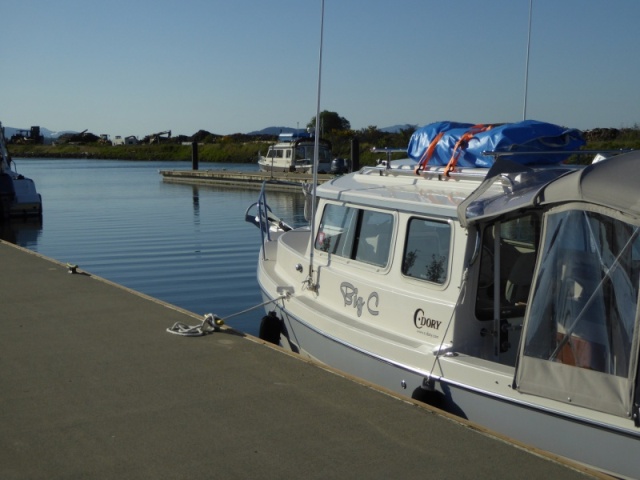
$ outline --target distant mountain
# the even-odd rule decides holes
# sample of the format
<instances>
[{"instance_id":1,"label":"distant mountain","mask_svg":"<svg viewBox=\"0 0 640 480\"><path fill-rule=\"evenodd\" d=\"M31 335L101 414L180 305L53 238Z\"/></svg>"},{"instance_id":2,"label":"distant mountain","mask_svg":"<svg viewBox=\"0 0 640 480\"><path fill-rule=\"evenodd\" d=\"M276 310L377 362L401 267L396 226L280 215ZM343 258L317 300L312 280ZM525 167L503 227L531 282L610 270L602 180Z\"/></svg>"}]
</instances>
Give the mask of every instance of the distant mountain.
<instances>
[{"instance_id":1,"label":"distant mountain","mask_svg":"<svg viewBox=\"0 0 640 480\"><path fill-rule=\"evenodd\" d=\"M297 129L292 127L278 126L271 126L260 130L249 132L245 135L263 135L276 136L282 133L293 133L299 131L307 131L304 129ZM65 131L52 131L44 127L40 127L40 133L45 138L45 142L58 139L61 136L67 134L77 134L77 131L63 130ZM378 129L381 131L389 133L397 133L404 129L416 127L415 125L405 124L400 124ZM30 131L30 128L18 128L5 126L5 136L9 138L19 131Z\"/></svg>"},{"instance_id":2,"label":"distant mountain","mask_svg":"<svg viewBox=\"0 0 640 480\"><path fill-rule=\"evenodd\" d=\"M407 124L399 124L401 125L396 125L379 129L380 131L388 133L398 133L402 130L410 129L414 129L416 127L415 125Z\"/></svg>"},{"instance_id":3,"label":"distant mountain","mask_svg":"<svg viewBox=\"0 0 640 480\"><path fill-rule=\"evenodd\" d=\"M258 131L253 131L246 134L249 135L277 135L281 133L292 133L298 131L306 131L303 129L297 129L289 127L274 126L268 127ZM378 129L381 131L388 133L397 133L403 130L416 128L416 125L406 124L400 124Z\"/></svg>"},{"instance_id":4,"label":"distant mountain","mask_svg":"<svg viewBox=\"0 0 640 480\"><path fill-rule=\"evenodd\" d=\"M273 126L271 127L267 127L263 129L258 131L253 131L246 134L249 135L272 135L276 136L282 133L295 133L298 129L293 128L289 127Z\"/></svg>"}]
</instances>

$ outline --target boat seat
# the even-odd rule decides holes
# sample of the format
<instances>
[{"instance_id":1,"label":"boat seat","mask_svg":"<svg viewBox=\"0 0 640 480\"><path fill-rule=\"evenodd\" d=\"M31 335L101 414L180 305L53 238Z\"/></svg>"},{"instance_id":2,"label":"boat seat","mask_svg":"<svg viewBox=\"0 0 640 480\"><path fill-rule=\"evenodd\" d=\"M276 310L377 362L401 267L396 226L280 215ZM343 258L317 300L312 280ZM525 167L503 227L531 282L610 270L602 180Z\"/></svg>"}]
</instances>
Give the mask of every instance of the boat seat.
<instances>
[{"instance_id":1,"label":"boat seat","mask_svg":"<svg viewBox=\"0 0 640 480\"><path fill-rule=\"evenodd\" d=\"M536 256L534 252L521 254L516 260L507 278L505 290L505 300L508 305L520 305L524 306L527 302L533 278Z\"/></svg>"},{"instance_id":2,"label":"boat seat","mask_svg":"<svg viewBox=\"0 0 640 480\"><path fill-rule=\"evenodd\" d=\"M375 222L363 222L356 243L355 259L367 263L382 267L387 265L390 248L391 238L393 230L393 224L390 220L379 223Z\"/></svg>"},{"instance_id":3,"label":"boat seat","mask_svg":"<svg viewBox=\"0 0 640 480\"><path fill-rule=\"evenodd\" d=\"M381 233L373 237L370 237L363 241L359 242L355 259L367 263L379 266L385 266L387 263L390 247L390 235L383 233Z\"/></svg>"},{"instance_id":4,"label":"boat seat","mask_svg":"<svg viewBox=\"0 0 640 480\"><path fill-rule=\"evenodd\" d=\"M604 274L599 260L595 254L575 251L567 251L559 256L560 262L558 281L558 297L555 308L559 342L568 337L555 359L560 362L578 367L607 372L607 360L610 356L607 341L611 335L608 329L604 293L601 282Z\"/></svg>"},{"instance_id":5,"label":"boat seat","mask_svg":"<svg viewBox=\"0 0 640 480\"><path fill-rule=\"evenodd\" d=\"M500 300L500 318L515 318L524 316L531 286L533 281L533 277L536 259L536 252L520 253L515 260L504 282L503 293ZM490 320L494 318L493 295L493 289L491 288L479 295L476 304L476 317L480 320Z\"/></svg>"}]
</instances>

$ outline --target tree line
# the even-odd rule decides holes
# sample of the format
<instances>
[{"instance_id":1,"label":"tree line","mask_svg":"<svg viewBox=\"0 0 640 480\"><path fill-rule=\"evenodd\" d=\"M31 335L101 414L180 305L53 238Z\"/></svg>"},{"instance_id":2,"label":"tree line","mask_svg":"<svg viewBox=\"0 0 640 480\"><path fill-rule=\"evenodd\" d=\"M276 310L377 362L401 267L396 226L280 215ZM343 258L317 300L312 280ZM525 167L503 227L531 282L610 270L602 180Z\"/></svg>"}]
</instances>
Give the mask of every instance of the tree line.
<instances>
[{"instance_id":1,"label":"tree line","mask_svg":"<svg viewBox=\"0 0 640 480\"><path fill-rule=\"evenodd\" d=\"M248 163L256 162L259 153L265 153L270 145L277 141L277 135L252 135L246 134L218 135L204 130L200 130L192 136L156 137L150 136L144 138L155 138L156 143L144 141L140 145L110 146L83 132L85 138L93 141L68 142L58 145L11 145L11 152L14 157L35 157L123 159L140 160L191 160L191 142L197 142L199 146L199 159L203 162ZM384 131L373 125L357 130L352 129L349 121L335 112L325 110L320 113L319 127L321 136L332 143L332 151L335 157L350 158L354 138L357 139L361 165L372 165L381 158L381 154L372 152L373 147L406 149L412 134L419 127L412 124L393 132ZM597 150L640 149L640 127L636 125L631 128L600 128L582 132L587 144L586 149ZM314 115L306 126L315 130L316 120ZM394 158L401 158L400 154Z\"/></svg>"}]
</instances>

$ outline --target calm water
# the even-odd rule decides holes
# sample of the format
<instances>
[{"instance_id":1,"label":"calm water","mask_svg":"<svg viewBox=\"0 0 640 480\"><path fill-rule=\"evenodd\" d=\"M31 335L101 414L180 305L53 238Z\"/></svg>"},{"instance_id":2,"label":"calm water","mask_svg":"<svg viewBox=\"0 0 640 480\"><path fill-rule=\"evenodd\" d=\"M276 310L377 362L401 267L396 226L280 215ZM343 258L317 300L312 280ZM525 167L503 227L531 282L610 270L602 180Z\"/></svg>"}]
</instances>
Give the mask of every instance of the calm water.
<instances>
[{"instance_id":1,"label":"calm water","mask_svg":"<svg viewBox=\"0 0 640 480\"><path fill-rule=\"evenodd\" d=\"M62 262L78 264L81 269L201 315L212 312L224 317L258 304L261 300L255 275L260 239L259 229L243 220L246 208L257 199L258 191L211 186L165 183L158 171L162 169L190 169L190 162L136 162L103 160L39 159L16 159L18 172L33 179L43 199L43 225L15 224L2 230L2 238ZM267 199L274 212L291 223L302 224L303 195L270 193ZM256 336L262 314L259 310L230 319L229 325ZM200 169L256 170L256 165L203 164Z\"/></svg>"}]
</instances>

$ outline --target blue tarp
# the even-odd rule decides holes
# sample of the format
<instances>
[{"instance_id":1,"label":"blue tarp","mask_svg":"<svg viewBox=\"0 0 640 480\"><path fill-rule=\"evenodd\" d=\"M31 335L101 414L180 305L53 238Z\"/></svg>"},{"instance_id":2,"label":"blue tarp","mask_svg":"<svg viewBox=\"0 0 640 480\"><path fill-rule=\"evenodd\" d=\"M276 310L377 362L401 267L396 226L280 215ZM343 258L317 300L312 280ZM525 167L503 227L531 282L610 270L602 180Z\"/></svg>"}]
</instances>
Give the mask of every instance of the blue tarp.
<instances>
[{"instance_id":1,"label":"blue tarp","mask_svg":"<svg viewBox=\"0 0 640 480\"><path fill-rule=\"evenodd\" d=\"M585 144L580 131L548 123L532 120L527 120L522 122L497 125L488 130L475 134L460 152L457 163L458 167L482 167L487 168L493 165L495 158L481 154L486 151L521 152L559 152L577 150ZM459 139L472 128L474 124L444 121L430 124L420 128L413 133L408 146L407 153L413 160L420 161L431 143L440 132L444 132L436 147L428 164L438 166L447 165L452 157L455 146ZM526 165L561 163L571 154L556 154L522 155L509 156L509 159Z\"/></svg>"}]
</instances>

